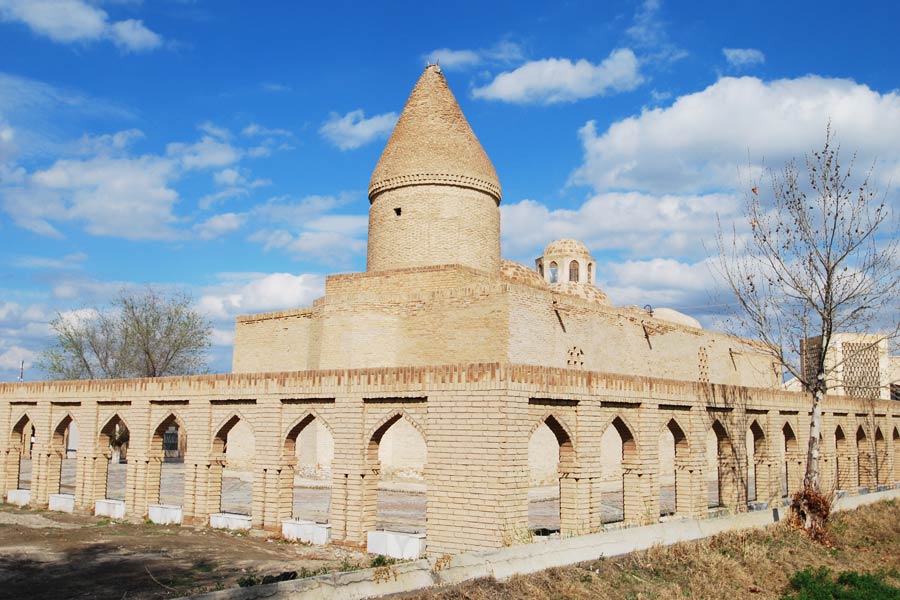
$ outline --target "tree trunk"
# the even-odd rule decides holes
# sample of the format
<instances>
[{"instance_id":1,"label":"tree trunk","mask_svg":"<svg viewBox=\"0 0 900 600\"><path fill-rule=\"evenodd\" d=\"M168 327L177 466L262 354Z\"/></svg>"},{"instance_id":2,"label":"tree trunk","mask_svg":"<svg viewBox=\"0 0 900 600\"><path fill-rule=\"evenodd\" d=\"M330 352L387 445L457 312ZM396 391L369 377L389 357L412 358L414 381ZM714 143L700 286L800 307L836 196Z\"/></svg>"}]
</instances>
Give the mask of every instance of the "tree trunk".
<instances>
[{"instance_id":1,"label":"tree trunk","mask_svg":"<svg viewBox=\"0 0 900 600\"><path fill-rule=\"evenodd\" d=\"M821 404L826 392L822 383L825 377L818 377L813 394L813 400L810 421L810 434L808 446L806 470L803 482L804 489L820 491L820 470L819 466L821 429L822 425L822 415Z\"/></svg>"}]
</instances>

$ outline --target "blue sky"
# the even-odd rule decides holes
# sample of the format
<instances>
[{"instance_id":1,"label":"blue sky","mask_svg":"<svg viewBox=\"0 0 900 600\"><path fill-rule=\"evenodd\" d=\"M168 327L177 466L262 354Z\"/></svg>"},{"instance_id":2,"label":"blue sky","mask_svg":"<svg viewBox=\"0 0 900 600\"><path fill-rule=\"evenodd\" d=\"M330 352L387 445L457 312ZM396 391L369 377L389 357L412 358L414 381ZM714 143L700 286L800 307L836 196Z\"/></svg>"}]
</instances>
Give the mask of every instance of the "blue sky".
<instances>
[{"instance_id":1,"label":"blue sky","mask_svg":"<svg viewBox=\"0 0 900 600\"><path fill-rule=\"evenodd\" d=\"M819 146L830 118L844 147L867 165L877 157L876 182L884 189L900 178L900 98L897 92L900 8L894 3L667 2L663 0L548 3L325 3L156 0L0 0L0 380L15 379L21 359L31 380L42 376L31 363L51 338L47 323L55 315L107 302L125 284L186 287L215 325L211 370L228 371L234 315L305 305L321 294L325 273L364 270L368 179L398 114L427 60L437 60L502 180L503 256L531 265L547 241L573 236L586 242L599 260L599 283L616 303L678 307L714 327L721 312L708 256L717 214L727 223L740 216L740 200L763 162L774 166Z\"/></svg>"}]
</instances>

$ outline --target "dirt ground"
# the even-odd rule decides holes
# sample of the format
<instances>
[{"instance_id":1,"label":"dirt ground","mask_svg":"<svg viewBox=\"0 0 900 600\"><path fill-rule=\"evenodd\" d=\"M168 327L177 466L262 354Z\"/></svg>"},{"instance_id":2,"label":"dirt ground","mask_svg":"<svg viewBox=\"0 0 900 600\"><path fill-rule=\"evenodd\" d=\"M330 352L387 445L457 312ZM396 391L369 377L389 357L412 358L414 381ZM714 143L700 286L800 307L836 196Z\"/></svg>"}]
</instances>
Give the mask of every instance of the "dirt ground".
<instances>
[{"instance_id":1,"label":"dirt ground","mask_svg":"<svg viewBox=\"0 0 900 600\"><path fill-rule=\"evenodd\" d=\"M275 575L287 571L296 571L300 575L324 569L341 570L370 565L365 553L335 546L317 547L282 542L255 535L237 534L203 528L114 523L102 518L18 509L0 505L0 598L57 599L69 598L126 599L170 598L237 586L237 579L249 576Z\"/></svg>"}]
</instances>

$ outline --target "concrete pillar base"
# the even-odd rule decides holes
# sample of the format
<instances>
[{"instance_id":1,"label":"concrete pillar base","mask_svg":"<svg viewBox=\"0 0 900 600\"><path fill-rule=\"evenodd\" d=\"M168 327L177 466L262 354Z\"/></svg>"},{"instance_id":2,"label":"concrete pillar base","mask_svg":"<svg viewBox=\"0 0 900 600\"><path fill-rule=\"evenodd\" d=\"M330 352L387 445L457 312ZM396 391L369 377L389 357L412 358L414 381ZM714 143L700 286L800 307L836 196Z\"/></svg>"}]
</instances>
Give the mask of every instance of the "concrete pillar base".
<instances>
[{"instance_id":1,"label":"concrete pillar base","mask_svg":"<svg viewBox=\"0 0 900 600\"><path fill-rule=\"evenodd\" d=\"M51 494L49 497L49 502L48 509L52 511L56 511L68 513L73 513L74 509L75 499L74 495L68 494Z\"/></svg>"},{"instance_id":2,"label":"concrete pillar base","mask_svg":"<svg viewBox=\"0 0 900 600\"><path fill-rule=\"evenodd\" d=\"M210 527L218 529L223 529L239 531L247 531L251 529L252 523L252 517L248 515L229 513L215 513L210 515Z\"/></svg>"},{"instance_id":3,"label":"concrete pillar base","mask_svg":"<svg viewBox=\"0 0 900 600\"><path fill-rule=\"evenodd\" d=\"M180 524L184 521L183 508L179 505L165 505L153 504L148 506L148 519L154 523L166 525L169 524Z\"/></svg>"},{"instance_id":4,"label":"concrete pillar base","mask_svg":"<svg viewBox=\"0 0 900 600\"><path fill-rule=\"evenodd\" d=\"M414 560L421 558L425 553L426 539L425 533L406 533L387 531L369 531L367 538L367 552L399 559Z\"/></svg>"},{"instance_id":5,"label":"concrete pillar base","mask_svg":"<svg viewBox=\"0 0 900 600\"><path fill-rule=\"evenodd\" d=\"M31 499L31 490L26 490L16 489L7 491L7 502L17 506L24 506L28 505Z\"/></svg>"},{"instance_id":6,"label":"concrete pillar base","mask_svg":"<svg viewBox=\"0 0 900 600\"><path fill-rule=\"evenodd\" d=\"M282 522L282 536L286 539L292 541L297 541L317 545L324 545L329 543L331 539L331 525L318 523L313 521L289 519Z\"/></svg>"},{"instance_id":7,"label":"concrete pillar base","mask_svg":"<svg viewBox=\"0 0 900 600\"><path fill-rule=\"evenodd\" d=\"M125 519L126 505L124 501L108 499L96 500L94 512L94 516L107 516L114 519Z\"/></svg>"}]
</instances>

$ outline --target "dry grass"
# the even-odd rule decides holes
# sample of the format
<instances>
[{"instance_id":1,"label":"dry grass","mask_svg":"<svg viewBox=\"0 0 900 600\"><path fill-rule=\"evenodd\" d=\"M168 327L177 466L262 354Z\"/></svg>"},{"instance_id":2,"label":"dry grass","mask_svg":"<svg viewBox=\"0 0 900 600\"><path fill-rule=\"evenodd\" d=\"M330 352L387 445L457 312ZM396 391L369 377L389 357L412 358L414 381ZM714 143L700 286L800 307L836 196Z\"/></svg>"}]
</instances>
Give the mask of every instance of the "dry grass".
<instances>
[{"instance_id":1,"label":"dry grass","mask_svg":"<svg viewBox=\"0 0 900 600\"><path fill-rule=\"evenodd\" d=\"M706 540L654 548L644 552L516 577L502 583L491 580L483 580L402 597L432 600L493 600L497 599L556 600L608 599L613 600L722 599L735 600L741 598L776 599L785 594L790 576L808 566L826 566L836 571L891 572L889 581L897 585L900 568L900 503L891 501L836 515L831 522L831 547L811 541L801 533L782 523L761 530L724 534Z\"/></svg>"}]
</instances>

